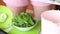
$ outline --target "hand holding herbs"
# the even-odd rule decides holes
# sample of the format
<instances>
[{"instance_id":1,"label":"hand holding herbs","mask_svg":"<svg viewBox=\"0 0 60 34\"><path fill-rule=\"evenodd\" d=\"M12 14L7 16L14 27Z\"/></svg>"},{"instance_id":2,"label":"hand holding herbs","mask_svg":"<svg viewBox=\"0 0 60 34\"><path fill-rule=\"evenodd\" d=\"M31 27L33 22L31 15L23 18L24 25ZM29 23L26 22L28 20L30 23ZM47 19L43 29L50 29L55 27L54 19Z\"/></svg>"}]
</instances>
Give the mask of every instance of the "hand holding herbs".
<instances>
[{"instance_id":1,"label":"hand holding herbs","mask_svg":"<svg viewBox=\"0 0 60 34\"><path fill-rule=\"evenodd\" d=\"M14 16L13 20L11 21L13 21L15 26L22 27L30 27L34 25L35 23L36 25L36 22L34 18L32 17L33 16L27 13L23 13L25 12L21 13L18 15Z\"/></svg>"}]
</instances>

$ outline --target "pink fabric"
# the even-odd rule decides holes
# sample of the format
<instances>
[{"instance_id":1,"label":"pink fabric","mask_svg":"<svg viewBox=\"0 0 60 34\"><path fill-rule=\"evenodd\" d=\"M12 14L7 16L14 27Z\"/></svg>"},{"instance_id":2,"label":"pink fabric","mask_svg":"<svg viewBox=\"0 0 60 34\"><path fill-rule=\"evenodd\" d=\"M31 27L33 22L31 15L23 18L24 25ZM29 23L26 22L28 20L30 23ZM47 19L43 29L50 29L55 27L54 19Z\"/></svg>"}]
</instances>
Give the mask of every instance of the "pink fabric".
<instances>
[{"instance_id":1,"label":"pink fabric","mask_svg":"<svg viewBox=\"0 0 60 34\"><path fill-rule=\"evenodd\" d=\"M60 22L60 11L56 10L50 10L52 11L47 11L42 14L42 17L46 19L55 23Z\"/></svg>"},{"instance_id":2,"label":"pink fabric","mask_svg":"<svg viewBox=\"0 0 60 34\"><path fill-rule=\"evenodd\" d=\"M42 28L42 32L41 30L42 34L60 34L60 11L56 10L51 10L49 11L44 12L41 14L41 18L42 26L41 24Z\"/></svg>"},{"instance_id":3,"label":"pink fabric","mask_svg":"<svg viewBox=\"0 0 60 34\"><path fill-rule=\"evenodd\" d=\"M52 4L50 4L37 1L31 1L31 4L34 6L48 6Z\"/></svg>"},{"instance_id":4,"label":"pink fabric","mask_svg":"<svg viewBox=\"0 0 60 34\"><path fill-rule=\"evenodd\" d=\"M6 4L16 6L24 6L28 5L28 0L3 0Z\"/></svg>"}]
</instances>

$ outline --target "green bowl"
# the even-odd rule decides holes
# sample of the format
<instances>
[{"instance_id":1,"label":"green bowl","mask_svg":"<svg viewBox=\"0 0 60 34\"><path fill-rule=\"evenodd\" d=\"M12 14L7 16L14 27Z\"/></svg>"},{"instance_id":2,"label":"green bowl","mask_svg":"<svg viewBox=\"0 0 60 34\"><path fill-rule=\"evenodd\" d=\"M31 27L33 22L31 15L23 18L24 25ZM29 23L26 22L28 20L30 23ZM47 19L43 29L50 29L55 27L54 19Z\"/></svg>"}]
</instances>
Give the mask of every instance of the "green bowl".
<instances>
[{"instance_id":1,"label":"green bowl","mask_svg":"<svg viewBox=\"0 0 60 34\"><path fill-rule=\"evenodd\" d=\"M6 7L1 5L0 8L0 28L3 29L7 28L12 25L12 19L13 15L11 11Z\"/></svg>"}]
</instances>

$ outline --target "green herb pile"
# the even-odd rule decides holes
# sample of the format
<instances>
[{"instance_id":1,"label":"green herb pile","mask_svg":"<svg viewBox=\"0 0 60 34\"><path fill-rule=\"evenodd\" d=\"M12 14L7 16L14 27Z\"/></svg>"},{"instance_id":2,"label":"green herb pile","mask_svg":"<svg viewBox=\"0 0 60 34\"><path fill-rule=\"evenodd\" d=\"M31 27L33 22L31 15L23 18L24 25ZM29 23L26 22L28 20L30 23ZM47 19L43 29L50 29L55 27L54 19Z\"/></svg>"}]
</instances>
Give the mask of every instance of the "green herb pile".
<instances>
[{"instance_id":1,"label":"green herb pile","mask_svg":"<svg viewBox=\"0 0 60 34\"><path fill-rule=\"evenodd\" d=\"M33 18L31 14L25 13L23 12L18 15L14 16L15 17L11 20L13 21L15 26L22 27L30 27L34 25L35 23L36 25L36 22L34 18Z\"/></svg>"}]
</instances>

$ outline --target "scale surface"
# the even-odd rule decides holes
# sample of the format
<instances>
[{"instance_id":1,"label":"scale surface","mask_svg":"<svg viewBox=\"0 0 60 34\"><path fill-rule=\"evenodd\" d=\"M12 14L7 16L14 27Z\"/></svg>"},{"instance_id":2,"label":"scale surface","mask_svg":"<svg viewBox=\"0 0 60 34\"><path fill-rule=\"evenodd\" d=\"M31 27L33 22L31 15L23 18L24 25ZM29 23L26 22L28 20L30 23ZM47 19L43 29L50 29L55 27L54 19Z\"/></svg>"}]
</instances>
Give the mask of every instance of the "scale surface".
<instances>
[{"instance_id":1,"label":"scale surface","mask_svg":"<svg viewBox=\"0 0 60 34\"><path fill-rule=\"evenodd\" d=\"M38 23L36 27L28 31L23 32L25 31L21 31L15 28L14 28L7 34L39 34L41 29L40 26L41 28L41 23Z\"/></svg>"}]
</instances>

